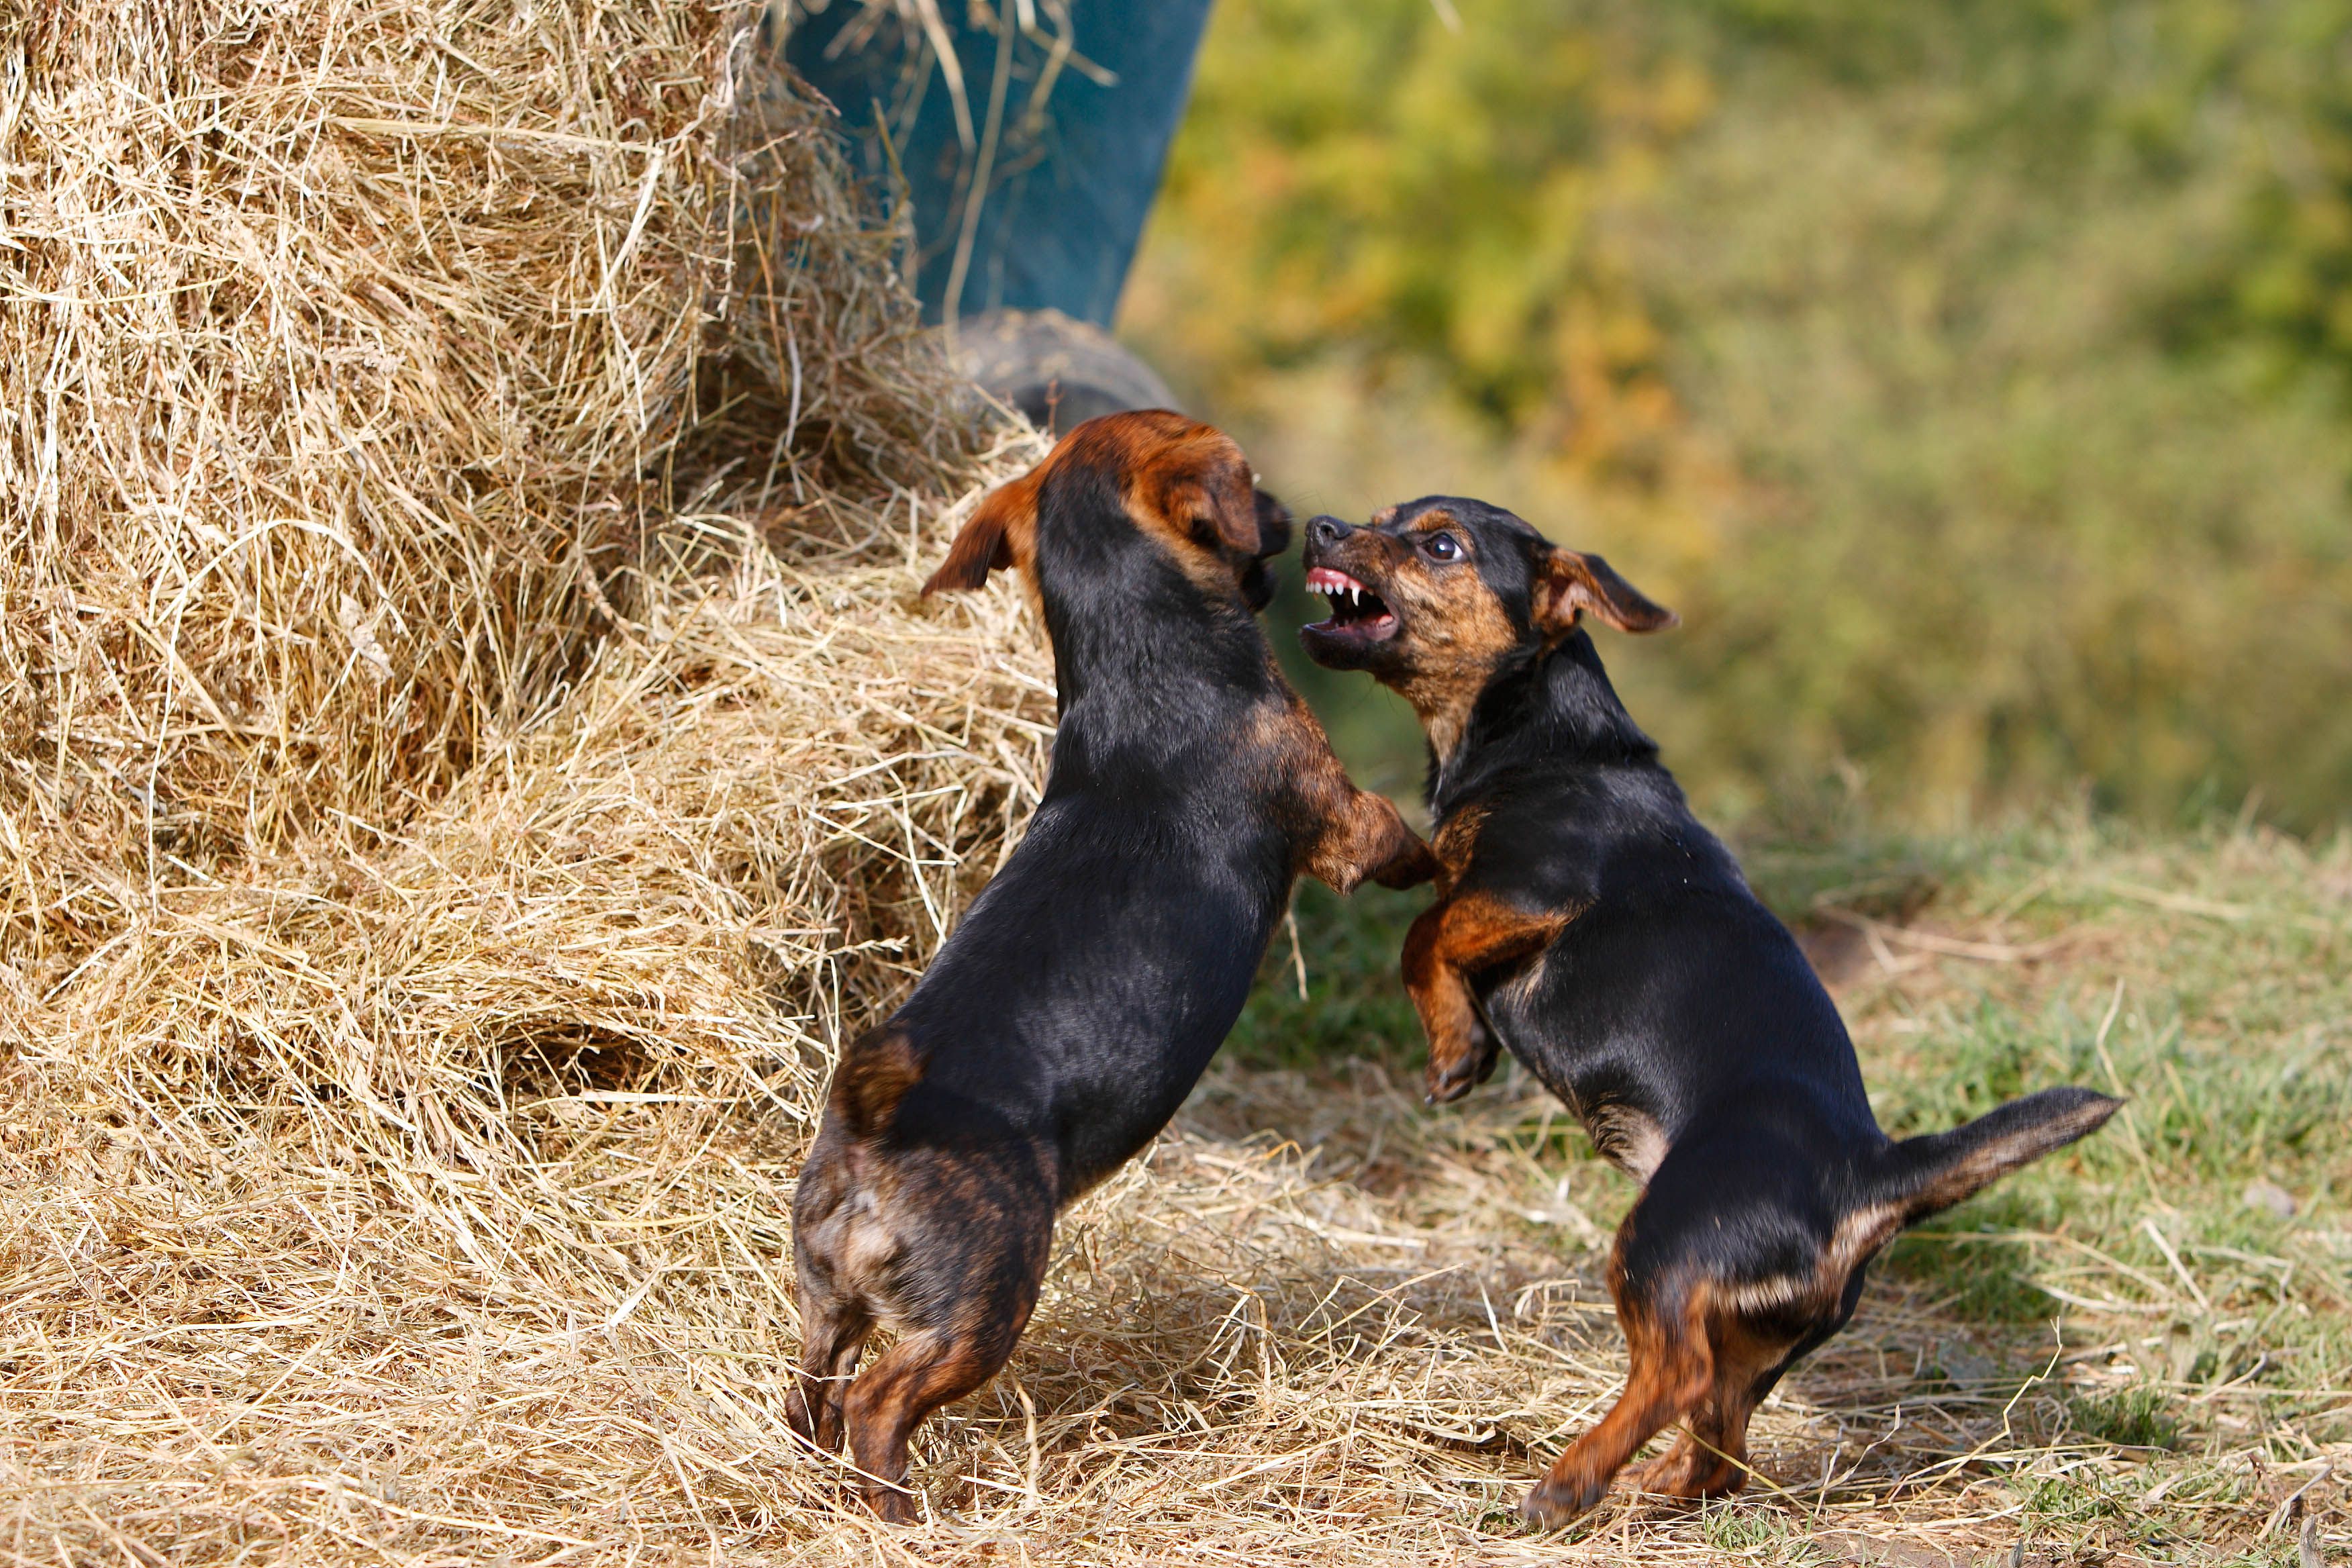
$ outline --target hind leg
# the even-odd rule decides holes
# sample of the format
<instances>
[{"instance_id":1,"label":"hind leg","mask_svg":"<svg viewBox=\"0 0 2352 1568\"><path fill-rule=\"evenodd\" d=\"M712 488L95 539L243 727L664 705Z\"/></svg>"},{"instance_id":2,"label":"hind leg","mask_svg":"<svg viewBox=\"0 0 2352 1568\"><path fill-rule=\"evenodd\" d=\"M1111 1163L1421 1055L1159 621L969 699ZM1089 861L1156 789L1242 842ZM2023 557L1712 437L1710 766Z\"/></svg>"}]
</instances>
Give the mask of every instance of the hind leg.
<instances>
[{"instance_id":1,"label":"hind leg","mask_svg":"<svg viewBox=\"0 0 2352 1568\"><path fill-rule=\"evenodd\" d=\"M1694 1500L1738 1491L1748 1477L1747 1433L1754 1410L1790 1367L1849 1321L1860 1292L1862 1270L1858 1268L1833 1296L1822 1279L1790 1279L1776 1286L1719 1289L1716 1295L1727 1304L1710 1315L1708 1329L1716 1376L1706 1396L1690 1413L1687 1429L1666 1455L1641 1468L1633 1479L1643 1491Z\"/></svg>"},{"instance_id":2,"label":"hind leg","mask_svg":"<svg viewBox=\"0 0 2352 1568\"><path fill-rule=\"evenodd\" d=\"M1638 1282L1623 1266L1627 1231L1622 1230L1612 1272L1620 1323L1627 1340L1632 1363L1626 1388L1601 1422L1572 1443L1521 1502L1522 1516L1540 1527L1557 1527L1594 1507L1605 1494L1612 1479L1645 1441L1703 1400L1714 1384L1712 1350L1706 1326L1706 1286L1677 1279L1660 1289L1654 1279Z\"/></svg>"},{"instance_id":3,"label":"hind leg","mask_svg":"<svg viewBox=\"0 0 2352 1568\"><path fill-rule=\"evenodd\" d=\"M908 1435L924 1415L985 1383L1007 1360L1037 1300L1051 1241L1055 1190L1051 1149L977 1118L962 1131L965 1147L894 1149L873 1138L851 1146L829 1114L794 1194L794 1236L803 1331L803 1372L789 1412L797 1429L827 1447L845 1433L867 1501L886 1519L904 1522L915 1517L914 1500L905 1488ZM877 1323L896 1332L898 1342L867 1364L845 1392L840 1381Z\"/></svg>"},{"instance_id":4,"label":"hind leg","mask_svg":"<svg viewBox=\"0 0 2352 1568\"><path fill-rule=\"evenodd\" d=\"M798 1296L803 1334L800 1373L787 1403L787 1418L793 1430L824 1451L835 1450L841 1440L846 1377L854 1367L873 1324L870 1317L819 1283L804 1277Z\"/></svg>"},{"instance_id":5,"label":"hind leg","mask_svg":"<svg viewBox=\"0 0 2352 1568\"><path fill-rule=\"evenodd\" d=\"M1008 1361L1026 1316L1025 1306L1016 1321L950 1326L908 1335L876 1360L859 1378L847 1397L846 1422L850 1446L862 1477L859 1483L868 1504L885 1521L911 1524L918 1517L917 1497L907 1486L909 1435L925 1415L983 1385Z\"/></svg>"},{"instance_id":6,"label":"hind leg","mask_svg":"<svg viewBox=\"0 0 2352 1568\"><path fill-rule=\"evenodd\" d=\"M1770 1385L1773 1359L1784 1352L1759 1352L1751 1340L1732 1324L1729 1332L1710 1332L1714 1378L1705 1396L1688 1412L1686 1426L1667 1454L1638 1468L1632 1479L1641 1491L1690 1500L1724 1496L1739 1489L1747 1479L1747 1429L1756 1405Z\"/></svg>"},{"instance_id":7,"label":"hind leg","mask_svg":"<svg viewBox=\"0 0 2352 1568\"><path fill-rule=\"evenodd\" d=\"M1523 1513L1538 1524L1559 1524L1600 1502L1616 1471L1657 1431L1687 1415L1691 1430L1639 1477L1645 1489L1695 1498L1735 1490L1745 1476L1746 1432L1755 1406L1788 1364L1843 1325L1859 1294L1859 1263L1882 1241L1883 1216L1873 1209L1837 1219L1828 1212L1796 1149L1778 1135L1755 1136L1743 1112L1724 1128L1687 1130L1653 1172L1644 1194L1619 1230L1609 1274L1633 1364L1624 1394L1602 1420L1571 1445L1523 1503Z\"/></svg>"},{"instance_id":8,"label":"hind leg","mask_svg":"<svg viewBox=\"0 0 2352 1568\"><path fill-rule=\"evenodd\" d=\"M787 1418L793 1429L824 1452L839 1446L845 1382L873 1326L871 1262L889 1253L887 1237L872 1224L870 1201L860 1204L861 1190L840 1129L829 1117L803 1167L793 1205L793 1247L797 1303L802 1328L801 1371L787 1404Z\"/></svg>"},{"instance_id":9,"label":"hind leg","mask_svg":"<svg viewBox=\"0 0 2352 1568\"><path fill-rule=\"evenodd\" d=\"M891 1522L912 1522L919 1500L907 1488L909 1435L929 1414L985 1384L1009 1359L1037 1300L1050 1247L1054 1210L1045 1166L1024 1149L905 1173L895 1200L900 1246L879 1282L877 1313L899 1336L895 1345L869 1362L846 1394L843 1420L865 1498L877 1513Z\"/></svg>"}]
</instances>

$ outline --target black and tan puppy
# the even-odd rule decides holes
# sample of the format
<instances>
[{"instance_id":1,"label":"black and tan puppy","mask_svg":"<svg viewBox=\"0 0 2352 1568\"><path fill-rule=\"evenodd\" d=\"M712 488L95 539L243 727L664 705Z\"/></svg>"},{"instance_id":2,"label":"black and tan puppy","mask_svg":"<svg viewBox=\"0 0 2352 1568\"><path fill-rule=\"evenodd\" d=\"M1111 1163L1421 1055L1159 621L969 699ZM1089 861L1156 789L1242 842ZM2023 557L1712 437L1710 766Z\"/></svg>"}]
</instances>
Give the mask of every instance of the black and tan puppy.
<instances>
[{"instance_id":1,"label":"black and tan puppy","mask_svg":"<svg viewBox=\"0 0 2352 1568\"><path fill-rule=\"evenodd\" d=\"M1853 1312L1867 1263L1899 1230L2101 1125L2119 1102L2082 1089L2050 1089L1948 1131L1892 1142L1876 1125L1842 1017L1788 931L1753 897L1731 855L1701 825L1612 689L1580 617L1641 633L1675 621L1595 557L1552 546L1519 518L1475 500L1433 497L1385 510L1364 528L1321 517L1307 525L1308 586L1328 595L1333 616L1301 634L1318 663L1370 672L1413 703L1430 737L1439 899L1409 931L1403 976L1432 1042L1426 1083L1433 1102L1455 1099L1492 1071L1499 1039L1577 1114L1600 1151L1645 1188L1616 1237L1609 1275L1633 1366L1615 1407L1567 1450L1522 1505L1533 1521L1559 1523L1595 1505L1616 1472L1658 1430L1687 1417L1687 1433L1639 1477L1643 1489L1693 1498L1735 1490L1743 1481L1750 1413L1790 1365L1841 1328Z\"/></svg>"},{"instance_id":2,"label":"black and tan puppy","mask_svg":"<svg viewBox=\"0 0 2352 1568\"><path fill-rule=\"evenodd\" d=\"M845 1430L870 1504L889 1520L914 1517L905 1483L909 1430L929 1412L983 1384L1008 1359L1036 1300L1056 1211L1135 1154L1165 1126L1234 1022L1297 875L1308 872L1345 893L1368 876L1403 887L1431 876L1434 861L1386 800L1353 788L1310 712L1280 676L1255 617L1270 587L1262 558L1286 545L1288 524L1230 438L1176 415L1156 411L1108 416L1080 424L1035 470L986 497L924 590L976 588L998 566L1020 570L1042 608L1055 658L1061 716L1044 797L1017 851L971 907L903 1007L845 1052L793 1206L803 1366L792 1413L802 1434L830 1448ZM898 1337L850 1385L844 1381L877 1325Z\"/></svg>"}]
</instances>

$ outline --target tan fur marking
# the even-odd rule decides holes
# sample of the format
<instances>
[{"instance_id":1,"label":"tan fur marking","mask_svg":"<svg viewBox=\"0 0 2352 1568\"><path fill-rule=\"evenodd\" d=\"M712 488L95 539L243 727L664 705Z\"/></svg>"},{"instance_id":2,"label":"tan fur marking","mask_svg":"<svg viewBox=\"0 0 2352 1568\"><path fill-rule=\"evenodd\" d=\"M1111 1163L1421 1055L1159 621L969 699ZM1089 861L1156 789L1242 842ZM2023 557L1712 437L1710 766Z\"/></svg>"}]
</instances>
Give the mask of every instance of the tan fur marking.
<instances>
[{"instance_id":1,"label":"tan fur marking","mask_svg":"<svg viewBox=\"0 0 2352 1568\"><path fill-rule=\"evenodd\" d=\"M1254 713L1246 744L1262 758L1299 817L1294 828L1305 847L1299 869L1346 895L1369 877L1392 887L1412 886L1435 874L1436 865L1428 849L1385 797L1356 788L1330 748L1325 731L1301 699L1286 689L1283 700L1264 704Z\"/></svg>"},{"instance_id":2,"label":"tan fur marking","mask_svg":"<svg viewBox=\"0 0 2352 1568\"><path fill-rule=\"evenodd\" d=\"M1550 637L1560 637L1575 628L1583 613L1590 611L1615 628L1633 634L1665 630L1680 623L1676 614L1653 602L1614 571L1601 557L1555 547L1543 558L1533 584L1531 613L1537 626Z\"/></svg>"},{"instance_id":3,"label":"tan fur marking","mask_svg":"<svg viewBox=\"0 0 2352 1568\"><path fill-rule=\"evenodd\" d=\"M1444 821L1433 839L1431 847L1439 864L1438 889L1442 896L1450 895L1454 884L1465 874L1475 852L1477 837L1488 815L1484 806L1473 805L1456 811Z\"/></svg>"},{"instance_id":4,"label":"tan fur marking","mask_svg":"<svg viewBox=\"0 0 2352 1568\"><path fill-rule=\"evenodd\" d=\"M835 1071L829 1099L847 1127L862 1137L887 1130L903 1096L921 1079L921 1065L908 1039L901 1031L888 1027L873 1030L850 1045Z\"/></svg>"},{"instance_id":5,"label":"tan fur marking","mask_svg":"<svg viewBox=\"0 0 2352 1568\"><path fill-rule=\"evenodd\" d=\"M946 558L922 586L921 595L981 588L992 570L1018 568L1034 598L1035 531L1042 486L1055 460L1051 456L1029 473L998 487L983 498L951 542Z\"/></svg>"},{"instance_id":6,"label":"tan fur marking","mask_svg":"<svg viewBox=\"0 0 2352 1568\"><path fill-rule=\"evenodd\" d=\"M1508 616L1471 561L1435 568L1423 557L1417 542L1430 533L1459 522L1441 508L1416 516L1412 531L1398 542L1399 553L1379 583L1381 596L1398 613L1413 650L1411 672L1394 687L1415 709L1441 766L1450 761L1458 747L1475 701L1500 661L1517 647L1519 637Z\"/></svg>"},{"instance_id":7,"label":"tan fur marking","mask_svg":"<svg viewBox=\"0 0 2352 1568\"><path fill-rule=\"evenodd\" d=\"M1843 1217L1811 1273L1736 1283L1700 1278L1679 1288L1654 1283L1648 1300L1632 1295L1624 1268L1624 1251L1640 1210L1621 1226L1608 1272L1632 1360L1626 1390L1601 1422L1577 1440L1529 1494L1524 1511L1540 1523L1559 1524L1598 1503L1613 1475L1649 1436L1674 1420L1686 1419L1687 1426L1666 1454L1641 1468L1631 1479L1642 1491L1688 1499L1719 1496L1739 1489L1747 1479L1747 1430L1766 1380L1801 1345L1811 1324L1832 1321L1851 1275L1900 1229L1904 1215L1897 1205L1877 1204ZM1654 1302L1680 1297L1682 1310L1670 1321L1653 1316Z\"/></svg>"},{"instance_id":8,"label":"tan fur marking","mask_svg":"<svg viewBox=\"0 0 2352 1568\"><path fill-rule=\"evenodd\" d=\"M1547 1525L1561 1524L1598 1504L1613 1477L1650 1437L1705 1399L1716 1383L1708 1287L1702 1281L1684 1292L1678 1315L1669 1321L1651 1319L1648 1301L1632 1296L1625 1288L1622 1261L1625 1231L1622 1229L1609 1273L1632 1359L1626 1386L1609 1412L1564 1452L1528 1495L1521 1509L1533 1521Z\"/></svg>"},{"instance_id":9,"label":"tan fur marking","mask_svg":"<svg viewBox=\"0 0 2352 1568\"><path fill-rule=\"evenodd\" d=\"M1431 1045L1425 1082L1431 1099L1441 1101L1457 1098L1473 1085L1484 1060L1481 1045L1485 1031L1469 976L1536 953L1556 938L1578 911L1526 911L1490 893L1474 892L1451 896L1423 912L1409 930L1402 954L1403 979Z\"/></svg>"},{"instance_id":10,"label":"tan fur marking","mask_svg":"<svg viewBox=\"0 0 2352 1568\"><path fill-rule=\"evenodd\" d=\"M1609 1103L1582 1118L1598 1152L1638 1184L1645 1186L1669 1151L1669 1142L1661 1125L1646 1113L1630 1107Z\"/></svg>"},{"instance_id":11,"label":"tan fur marking","mask_svg":"<svg viewBox=\"0 0 2352 1568\"><path fill-rule=\"evenodd\" d=\"M1259 543L1253 471L1237 443L1209 426L1194 426L1162 441L1156 449L1134 453L1120 471L1125 476L1131 503L1151 513L1175 543L1213 550L1218 543L1244 553L1254 553Z\"/></svg>"},{"instance_id":12,"label":"tan fur marking","mask_svg":"<svg viewBox=\"0 0 2352 1568\"><path fill-rule=\"evenodd\" d=\"M943 563L924 585L923 593L978 588L992 569L1017 568L1035 596L1035 530L1045 489L1066 465L1087 465L1118 476L1127 521L1157 542L1185 574L1209 593L1230 596L1238 591L1238 564L1219 548L1244 558L1255 554L1260 540L1253 472L1238 446L1221 431L1167 410L1136 410L1099 416L1074 427L1034 469L990 492L956 536Z\"/></svg>"},{"instance_id":13,"label":"tan fur marking","mask_svg":"<svg viewBox=\"0 0 2352 1568\"><path fill-rule=\"evenodd\" d=\"M1897 1205L1874 1205L1843 1216L1811 1273L1731 1283L1713 1282L1706 1287L1714 1379L1707 1394L1688 1411L1689 1426L1667 1454L1636 1471L1633 1482L1643 1491L1684 1498L1717 1497L1738 1489L1746 1480L1747 1428L1757 1401L1757 1384L1797 1347L1801 1337L1767 1325L1795 1320L1823 1321L1834 1315L1851 1275L1900 1230L1904 1215Z\"/></svg>"},{"instance_id":14,"label":"tan fur marking","mask_svg":"<svg viewBox=\"0 0 2352 1568\"><path fill-rule=\"evenodd\" d=\"M2119 1102L2098 1099L2041 1124L2020 1128L2004 1139L1986 1143L1943 1170L1914 1194L1906 1207L1916 1216L1955 1205L1989 1184L2101 1126L2116 1109Z\"/></svg>"},{"instance_id":15,"label":"tan fur marking","mask_svg":"<svg viewBox=\"0 0 2352 1568\"><path fill-rule=\"evenodd\" d=\"M1707 1392L1684 1414L1688 1425L1666 1455L1637 1469L1632 1479L1642 1491L1689 1500L1724 1495L1739 1489L1747 1478L1747 1429L1758 1399L1757 1387L1762 1377L1785 1358L1796 1342L1776 1334L1757 1334L1737 1310L1710 1290L1706 1321L1713 1383Z\"/></svg>"},{"instance_id":16,"label":"tan fur marking","mask_svg":"<svg viewBox=\"0 0 2352 1568\"><path fill-rule=\"evenodd\" d=\"M1724 1288L1726 1304L1746 1313L1777 1312L1801 1304L1824 1313L1833 1308L1853 1269L1867 1262L1898 1233L1906 1221L1901 1205L1882 1203L1853 1211L1843 1217L1811 1273L1739 1282Z\"/></svg>"}]
</instances>

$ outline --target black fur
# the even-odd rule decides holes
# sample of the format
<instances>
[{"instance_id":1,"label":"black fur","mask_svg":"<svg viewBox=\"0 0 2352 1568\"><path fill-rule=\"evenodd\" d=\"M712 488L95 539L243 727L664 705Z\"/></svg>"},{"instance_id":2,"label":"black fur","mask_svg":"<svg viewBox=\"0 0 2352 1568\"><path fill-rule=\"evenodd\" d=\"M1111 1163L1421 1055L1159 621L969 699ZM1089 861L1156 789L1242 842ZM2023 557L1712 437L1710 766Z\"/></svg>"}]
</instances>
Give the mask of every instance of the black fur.
<instances>
[{"instance_id":1,"label":"black fur","mask_svg":"<svg viewBox=\"0 0 2352 1568\"><path fill-rule=\"evenodd\" d=\"M1307 564L1347 573L1382 598L1403 623L1381 641L1328 622L1306 634L1310 654L1406 689L1428 658L1434 628L1414 625L1412 605L1472 606L1467 572L1501 609L1512 637L1486 669L1456 746L1432 758L1427 797L1437 824L1441 905L1422 918L1435 933L1444 904L1482 899L1496 922L1550 914L1548 942L1467 977L1485 1024L1646 1184L1619 1238L1616 1265L1620 1313L1673 1325L1702 1287L1712 1302L1787 1300L1727 1320L1723 1334L1777 1347L1769 1362L1739 1373L1750 1402L1852 1314L1870 1256L1900 1228L2101 1123L2119 1103L2084 1089L2056 1089L2004 1106L1962 1129L1892 1144L1875 1121L1842 1016L1790 932L1751 892L1731 854L1700 823L1613 689L1590 636L1572 622L1538 625L1536 584L1554 567L1554 548L1519 518L1472 500L1429 497L1359 530L1321 518L1309 526ZM1624 1455L1571 1453L1530 1500L1530 1512L1549 1522L1590 1504ZM1740 1471L1712 1470L1702 1454L1659 1476L1663 1489L1701 1493L1736 1487ZM1458 536L1458 559L1433 561L1429 539L1440 528ZM1744 1434L1746 1414L1708 1439L1716 1449ZM1477 1077L1492 1068L1493 1037L1478 1041ZM1720 1379L1730 1340L1719 1337L1710 1353ZM1463 1077L1432 1086L1440 1098L1470 1086Z\"/></svg>"},{"instance_id":2,"label":"black fur","mask_svg":"<svg viewBox=\"0 0 2352 1568\"><path fill-rule=\"evenodd\" d=\"M950 1131L982 1110L1052 1150L1058 1203L1066 1203L1150 1142L1189 1092L1238 1015L1273 929L1284 910L1301 850L1278 795L1288 780L1234 742L1256 707L1283 700L1284 689L1258 626L1242 601L1211 598L1156 545L1131 528L1100 524L1119 510L1116 474L1069 464L1042 491L1037 537L1037 577L1054 652L1060 712L1045 792L1018 848L967 912L892 1024L913 1037L924 1069L899 1112L902 1138Z\"/></svg>"},{"instance_id":3,"label":"black fur","mask_svg":"<svg viewBox=\"0 0 2352 1568\"><path fill-rule=\"evenodd\" d=\"M888 1518L912 1517L903 1481L908 1432L927 1412L987 1381L1011 1352L1038 1295L1055 1212L1149 1144L1181 1105L1235 1020L1299 871L1333 878L1336 857L1360 855L1363 873L1426 879L1427 854L1387 803L1352 790L1307 710L1281 678L1250 606L1265 593L1265 563L1189 514L1140 526L1130 510L1139 494L1170 494L1189 510L1223 485L1230 517L1255 514L1259 552L1286 539L1286 521L1222 436L1169 415L1118 415L1079 426L1036 472L991 499L1005 503L941 576L965 584L970 563L996 557L1030 572L1054 651L1060 717L1044 795L1016 850L968 910L911 994L887 1024L844 1052L829 1109L795 1195L794 1233L803 1328L803 1376L792 1412L802 1433L828 1447L846 1427L871 1502ZM844 1392L863 1340L878 1324L901 1337Z\"/></svg>"}]
</instances>

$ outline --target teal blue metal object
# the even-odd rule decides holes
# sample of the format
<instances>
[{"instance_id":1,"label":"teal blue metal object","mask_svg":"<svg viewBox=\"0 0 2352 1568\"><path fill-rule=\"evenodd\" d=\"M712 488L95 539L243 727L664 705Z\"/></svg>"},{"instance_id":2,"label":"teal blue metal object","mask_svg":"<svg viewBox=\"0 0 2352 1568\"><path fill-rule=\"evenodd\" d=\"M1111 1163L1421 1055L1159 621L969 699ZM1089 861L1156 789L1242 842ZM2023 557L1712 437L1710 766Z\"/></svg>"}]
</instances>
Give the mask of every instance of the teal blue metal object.
<instances>
[{"instance_id":1,"label":"teal blue metal object","mask_svg":"<svg viewBox=\"0 0 2352 1568\"><path fill-rule=\"evenodd\" d=\"M1108 327L1187 99L1208 0L935 0L936 34L886 7L833 0L820 12L797 6L786 45L787 60L838 107L854 166L885 193L903 186L913 211L912 279L929 321L998 309L1052 309ZM941 65L940 42L953 53L953 72Z\"/></svg>"}]
</instances>

